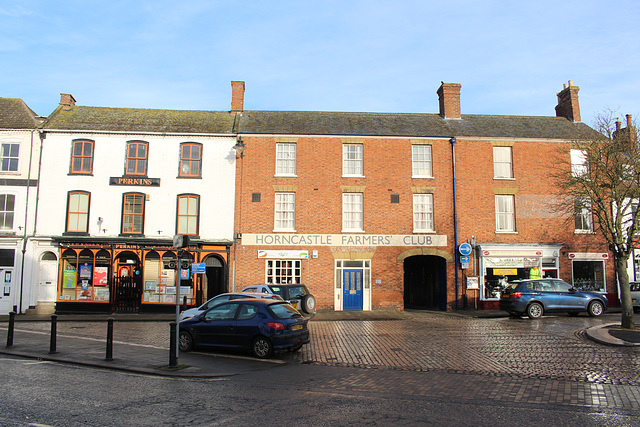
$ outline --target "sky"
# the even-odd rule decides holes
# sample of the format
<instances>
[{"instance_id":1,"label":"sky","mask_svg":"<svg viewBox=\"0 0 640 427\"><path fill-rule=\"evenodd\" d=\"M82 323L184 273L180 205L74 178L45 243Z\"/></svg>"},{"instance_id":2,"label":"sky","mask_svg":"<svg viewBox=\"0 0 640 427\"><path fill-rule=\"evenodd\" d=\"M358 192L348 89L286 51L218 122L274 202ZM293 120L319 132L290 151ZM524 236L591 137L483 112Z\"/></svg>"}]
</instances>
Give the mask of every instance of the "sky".
<instances>
[{"instance_id":1,"label":"sky","mask_svg":"<svg viewBox=\"0 0 640 427\"><path fill-rule=\"evenodd\" d=\"M83 106L171 109L182 110L230 110L232 81L245 81L245 110L336 111L412 113L438 113L437 90L441 82L460 83L462 114L555 116L556 95L570 79L578 87L582 121L593 125L596 116L606 111L637 117L640 112L640 0L547 0L525 1L503 0L362 0L176 1L0 0L0 97L23 99L38 115L47 116L59 105L60 93L69 93Z\"/></svg>"}]
</instances>

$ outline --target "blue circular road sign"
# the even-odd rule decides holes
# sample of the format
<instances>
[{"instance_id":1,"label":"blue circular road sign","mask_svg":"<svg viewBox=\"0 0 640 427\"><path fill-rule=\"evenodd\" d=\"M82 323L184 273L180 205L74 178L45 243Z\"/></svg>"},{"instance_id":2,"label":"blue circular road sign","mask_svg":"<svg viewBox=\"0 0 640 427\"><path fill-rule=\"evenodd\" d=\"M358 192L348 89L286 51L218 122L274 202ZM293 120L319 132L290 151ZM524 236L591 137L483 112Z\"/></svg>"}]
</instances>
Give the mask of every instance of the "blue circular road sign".
<instances>
[{"instance_id":1,"label":"blue circular road sign","mask_svg":"<svg viewBox=\"0 0 640 427\"><path fill-rule=\"evenodd\" d=\"M472 250L472 248L470 244L466 243L461 243L463 244L460 244L458 249L460 254L464 256L467 256L471 254Z\"/></svg>"}]
</instances>

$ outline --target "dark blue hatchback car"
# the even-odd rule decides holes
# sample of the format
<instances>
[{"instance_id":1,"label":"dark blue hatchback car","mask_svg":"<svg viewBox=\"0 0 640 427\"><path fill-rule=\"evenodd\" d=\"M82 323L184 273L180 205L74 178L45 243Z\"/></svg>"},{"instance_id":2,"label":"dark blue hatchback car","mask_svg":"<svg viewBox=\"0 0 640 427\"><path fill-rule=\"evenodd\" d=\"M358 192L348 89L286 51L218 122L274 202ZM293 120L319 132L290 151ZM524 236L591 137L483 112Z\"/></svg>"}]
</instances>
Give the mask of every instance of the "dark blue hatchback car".
<instances>
[{"instance_id":1,"label":"dark blue hatchback car","mask_svg":"<svg viewBox=\"0 0 640 427\"><path fill-rule=\"evenodd\" d=\"M270 358L275 350L285 350L296 351L309 341L309 334L307 322L301 314L285 301L279 301L268 299L242 299L229 301L219 304L190 319L184 320L179 323L179 350L187 352L198 346L204 347L226 349L241 349L250 351L253 355L259 358Z\"/></svg>"},{"instance_id":2,"label":"dark blue hatchback car","mask_svg":"<svg viewBox=\"0 0 640 427\"><path fill-rule=\"evenodd\" d=\"M574 316L581 312L586 312L591 316L599 316L607 309L608 301L606 295L596 292L582 291L575 288L565 281L558 279L532 279L528 280L518 280L510 282L502 292L499 303L500 310L506 311L513 317L525 314L532 319L537 319L546 313L557 312L564 312Z\"/></svg>"}]
</instances>

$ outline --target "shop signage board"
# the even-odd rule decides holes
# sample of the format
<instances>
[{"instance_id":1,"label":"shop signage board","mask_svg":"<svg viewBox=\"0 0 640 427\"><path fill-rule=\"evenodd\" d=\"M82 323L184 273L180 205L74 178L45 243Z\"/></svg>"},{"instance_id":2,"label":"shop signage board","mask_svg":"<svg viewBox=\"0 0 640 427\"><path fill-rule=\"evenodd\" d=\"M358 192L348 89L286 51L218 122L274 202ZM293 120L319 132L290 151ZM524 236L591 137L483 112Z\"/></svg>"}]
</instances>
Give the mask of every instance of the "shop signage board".
<instances>
[{"instance_id":1,"label":"shop signage board","mask_svg":"<svg viewBox=\"0 0 640 427\"><path fill-rule=\"evenodd\" d=\"M447 235L399 235L355 234L258 234L242 233L242 245L249 246L338 246L342 247L347 246L376 246L385 247L408 246L447 247Z\"/></svg>"},{"instance_id":2,"label":"shop signage board","mask_svg":"<svg viewBox=\"0 0 640 427\"><path fill-rule=\"evenodd\" d=\"M193 263L192 262L191 267L192 274L202 274L206 273L206 264L204 263Z\"/></svg>"}]
</instances>

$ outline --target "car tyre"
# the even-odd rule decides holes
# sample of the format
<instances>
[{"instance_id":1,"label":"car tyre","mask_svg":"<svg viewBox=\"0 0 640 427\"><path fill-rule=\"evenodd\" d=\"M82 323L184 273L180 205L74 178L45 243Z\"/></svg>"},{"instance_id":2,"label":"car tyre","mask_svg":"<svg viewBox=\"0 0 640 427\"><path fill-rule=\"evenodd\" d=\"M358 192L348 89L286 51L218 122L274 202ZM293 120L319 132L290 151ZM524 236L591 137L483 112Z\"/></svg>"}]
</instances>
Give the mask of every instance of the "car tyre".
<instances>
[{"instance_id":1,"label":"car tyre","mask_svg":"<svg viewBox=\"0 0 640 427\"><path fill-rule=\"evenodd\" d=\"M179 335L179 350L183 352L188 352L192 350L194 346L194 342L192 337L190 333L186 331L181 331Z\"/></svg>"},{"instance_id":2,"label":"car tyre","mask_svg":"<svg viewBox=\"0 0 640 427\"><path fill-rule=\"evenodd\" d=\"M544 309L542 305L539 303L535 302L530 304L527 308L527 316L531 319L536 319L540 318L543 314L544 313Z\"/></svg>"},{"instance_id":3,"label":"car tyre","mask_svg":"<svg viewBox=\"0 0 640 427\"><path fill-rule=\"evenodd\" d=\"M589 316L594 317L600 316L604 311L604 305L601 301L597 300L594 300L589 304L588 308L588 312Z\"/></svg>"},{"instance_id":4,"label":"car tyre","mask_svg":"<svg viewBox=\"0 0 640 427\"><path fill-rule=\"evenodd\" d=\"M309 314L314 314L316 310L316 301L314 296L312 295L305 295L302 301L302 307L303 311Z\"/></svg>"},{"instance_id":5,"label":"car tyre","mask_svg":"<svg viewBox=\"0 0 640 427\"><path fill-rule=\"evenodd\" d=\"M270 341L265 337L261 336L254 339L252 345L252 354L256 357L260 359L266 359L270 358L273 352L273 347Z\"/></svg>"}]
</instances>

